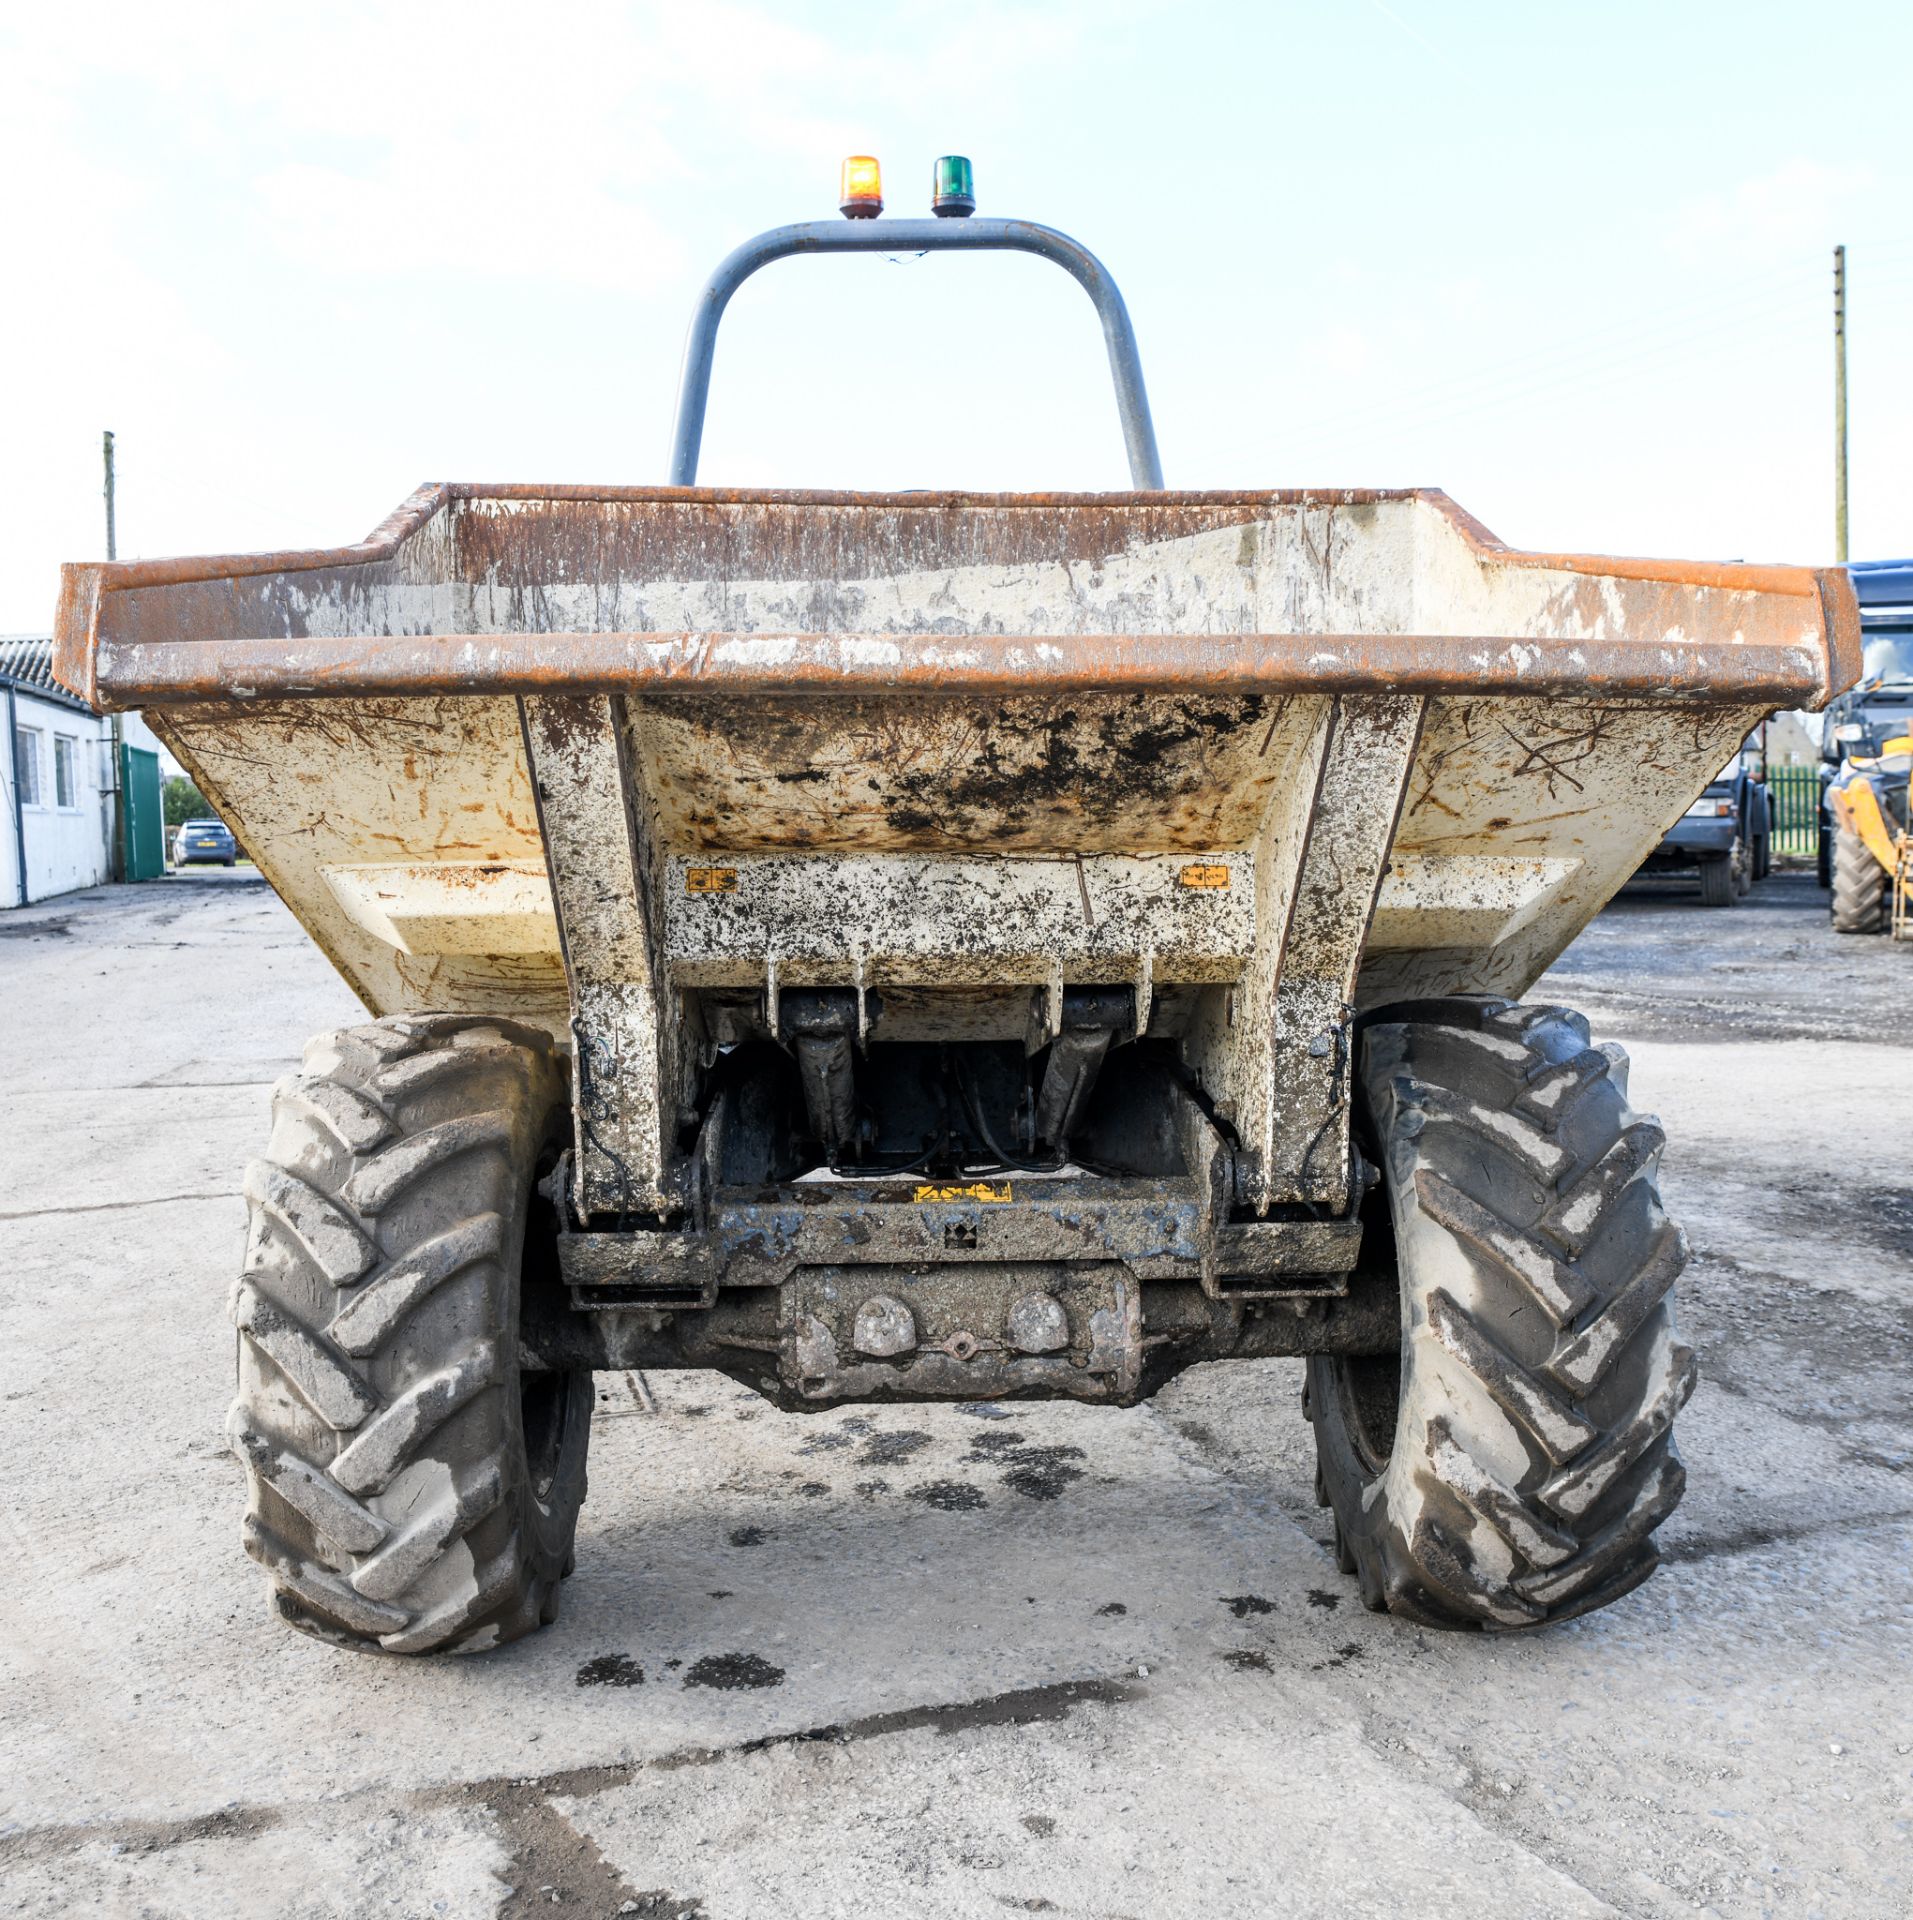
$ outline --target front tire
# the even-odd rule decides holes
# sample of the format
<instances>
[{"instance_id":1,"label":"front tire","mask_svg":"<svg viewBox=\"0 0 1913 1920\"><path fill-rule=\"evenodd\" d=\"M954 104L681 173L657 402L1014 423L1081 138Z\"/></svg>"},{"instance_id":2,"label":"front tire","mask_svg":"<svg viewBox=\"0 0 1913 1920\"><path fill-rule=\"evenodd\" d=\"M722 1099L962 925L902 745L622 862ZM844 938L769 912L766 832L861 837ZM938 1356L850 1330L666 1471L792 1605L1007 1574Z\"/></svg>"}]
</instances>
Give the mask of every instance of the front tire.
<instances>
[{"instance_id":1,"label":"front tire","mask_svg":"<svg viewBox=\"0 0 1913 1920\"><path fill-rule=\"evenodd\" d=\"M276 1088L270 1149L245 1174L250 1218L246 1260L234 1297L240 1379L228 1431L249 1472L245 1548L268 1570L275 1609L291 1625L341 1645L399 1653L474 1650L516 1639L554 1616L584 1491L592 1376L521 1372L516 1339L521 1285L547 1283L545 1219L533 1179L567 1101L563 1073L545 1035L502 1021L444 1016L396 1018L319 1037L306 1048L305 1069Z\"/></svg>"},{"instance_id":2,"label":"front tire","mask_svg":"<svg viewBox=\"0 0 1913 1920\"><path fill-rule=\"evenodd\" d=\"M1728 907L1735 904L1741 893L1738 877L1739 861L1737 852L1704 855L1699 862L1700 895L1702 904L1709 907Z\"/></svg>"},{"instance_id":3,"label":"front tire","mask_svg":"<svg viewBox=\"0 0 1913 1920\"><path fill-rule=\"evenodd\" d=\"M1668 1293L1685 1259L1685 1239L1663 1214L1654 1178L1664 1135L1626 1105L1624 1055L1592 1046L1578 1014L1490 1000L1453 1002L1453 1020L1374 1025L1363 1034L1360 1079L1365 1124L1384 1171L1402 1298L1402 1345L1398 1355L1311 1359L1306 1399L1317 1442L1320 1493L1335 1514L1337 1562L1359 1576L1364 1603L1437 1627L1510 1629L1558 1621L1609 1603L1645 1580L1658 1562L1651 1535L1677 1504L1685 1482L1670 1426L1696 1381L1692 1352L1675 1338Z\"/></svg>"},{"instance_id":4,"label":"front tire","mask_svg":"<svg viewBox=\"0 0 1913 1920\"><path fill-rule=\"evenodd\" d=\"M1844 825L1836 824L1832 846L1832 886L1830 906L1832 931L1839 934L1880 934L1889 931L1891 904L1889 876L1858 834Z\"/></svg>"}]
</instances>

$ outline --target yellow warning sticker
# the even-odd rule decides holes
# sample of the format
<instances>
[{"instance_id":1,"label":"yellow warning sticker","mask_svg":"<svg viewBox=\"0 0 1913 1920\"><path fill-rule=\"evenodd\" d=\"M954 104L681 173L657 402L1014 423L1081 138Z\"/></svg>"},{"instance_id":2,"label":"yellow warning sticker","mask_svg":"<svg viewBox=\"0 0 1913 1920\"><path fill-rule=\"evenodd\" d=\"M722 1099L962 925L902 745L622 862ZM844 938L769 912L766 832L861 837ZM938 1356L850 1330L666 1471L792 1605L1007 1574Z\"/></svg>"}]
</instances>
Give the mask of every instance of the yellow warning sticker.
<instances>
[{"instance_id":1,"label":"yellow warning sticker","mask_svg":"<svg viewBox=\"0 0 1913 1920\"><path fill-rule=\"evenodd\" d=\"M914 1203L921 1204L969 1201L981 1203L1009 1203L1012 1198L1012 1187L1007 1183L999 1186L978 1183L969 1185L918 1185L914 1192Z\"/></svg>"},{"instance_id":2,"label":"yellow warning sticker","mask_svg":"<svg viewBox=\"0 0 1913 1920\"><path fill-rule=\"evenodd\" d=\"M1194 889L1228 889L1231 882L1230 867L1222 864L1189 864L1179 868L1178 881L1182 887Z\"/></svg>"},{"instance_id":3,"label":"yellow warning sticker","mask_svg":"<svg viewBox=\"0 0 1913 1920\"><path fill-rule=\"evenodd\" d=\"M693 867L686 870L685 889L688 894L728 894L738 891L738 873L736 869L713 867Z\"/></svg>"}]
</instances>

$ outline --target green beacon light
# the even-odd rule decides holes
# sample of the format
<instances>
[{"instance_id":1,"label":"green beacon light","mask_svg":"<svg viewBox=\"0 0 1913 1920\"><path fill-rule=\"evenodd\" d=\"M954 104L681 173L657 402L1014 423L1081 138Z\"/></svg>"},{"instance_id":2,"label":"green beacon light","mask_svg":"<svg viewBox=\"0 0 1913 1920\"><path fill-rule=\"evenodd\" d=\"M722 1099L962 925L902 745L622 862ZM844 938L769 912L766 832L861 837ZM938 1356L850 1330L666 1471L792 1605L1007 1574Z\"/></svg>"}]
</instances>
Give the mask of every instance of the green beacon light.
<instances>
[{"instance_id":1,"label":"green beacon light","mask_svg":"<svg viewBox=\"0 0 1913 1920\"><path fill-rule=\"evenodd\" d=\"M933 211L939 218L967 218L974 212L976 204L972 166L969 158L959 155L945 155L935 161L933 173Z\"/></svg>"}]
</instances>

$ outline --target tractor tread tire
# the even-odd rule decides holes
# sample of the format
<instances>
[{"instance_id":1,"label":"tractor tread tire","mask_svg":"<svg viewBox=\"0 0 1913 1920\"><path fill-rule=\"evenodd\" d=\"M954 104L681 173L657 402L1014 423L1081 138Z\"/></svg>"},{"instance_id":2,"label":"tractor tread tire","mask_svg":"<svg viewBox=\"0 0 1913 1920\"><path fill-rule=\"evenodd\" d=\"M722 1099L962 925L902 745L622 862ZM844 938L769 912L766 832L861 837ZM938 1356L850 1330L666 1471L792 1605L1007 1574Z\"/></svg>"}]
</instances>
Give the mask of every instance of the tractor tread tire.
<instances>
[{"instance_id":1,"label":"tractor tread tire","mask_svg":"<svg viewBox=\"0 0 1913 1920\"><path fill-rule=\"evenodd\" d=\"M1891 906L1889 875L1855 831L1837 823L1832 840L1831 926L1834 933L1865 935L1885 933L1889 929Z\"/></svg>"},{"instance_id":2,"label":"tractor tread tire","mask_svg":"<svg viewBox=\"0 0 1913 1920\"><path fill-rule=\"evenodd\" d=\"M1591 1047L1585 1021L1563 1008L1457 1001L1454 1022L1376 1023L1363 1034L1362 1107L1384 1167L1402 1286L1404 1349L1362 1388L1350 1362L1312 1359L1308 1399L1324 1484L1335 1514L1338 1561L1355 1563L1365 1603L1437 1627L1514 1629L1562 1620L1611 1601L1646 1579L1658 1562L1651 1535L1677 1504L1685 1482L1670 1426L1696 1383L1694 1355L1675 1338L1668 1293L1687 1256L1684 1237L1662 1212L1655 1177L1664 1138L1658 1124L1628 1108L1621 1050Z\"/></svg>"},{"instance_id":3,"label":"tractor tread tire","mask_svg":"<svg viewBox=\"0 0 1913 1920\"><path fill-rule=\"evenodd\" d=\"M232 1300L239 1335L238 1388L227 1431L250 1482L243 1545L268 1573L275 1610L293 1626L340 1645L398 1653L476 1650L524 1635L549 1618L575 1536L592 1394L589 1373L541 1377L536 1460L530 1447L515 1344L519 1286L534 1170L565 1093L564 1071L547 1035L500 1019L437 1016L395 1018L318 1037L306 1048L304 1068L276 1087L270 1148L245 1174L249 1219L245 1265Z\"/></svg>"}]
</instances>

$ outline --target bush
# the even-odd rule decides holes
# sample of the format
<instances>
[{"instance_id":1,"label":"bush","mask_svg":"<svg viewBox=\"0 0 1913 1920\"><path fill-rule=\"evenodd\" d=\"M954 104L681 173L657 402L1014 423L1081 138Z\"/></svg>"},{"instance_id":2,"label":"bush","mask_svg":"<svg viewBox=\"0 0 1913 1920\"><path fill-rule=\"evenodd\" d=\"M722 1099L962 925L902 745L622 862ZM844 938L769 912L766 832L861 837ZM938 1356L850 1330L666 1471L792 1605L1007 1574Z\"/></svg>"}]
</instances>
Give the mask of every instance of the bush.
<instances>
[{"instance_id":1,"label":"bush","mask_svg":"<svg viewBox=\"0 0 1913 1920\"><path fill-rule=\"evenodd\" d=\"M177 774L164 780L162 797L164 824L169 834L187 820L216 817L213 809L190 778Z\"/></svg>"}]
</instances>

